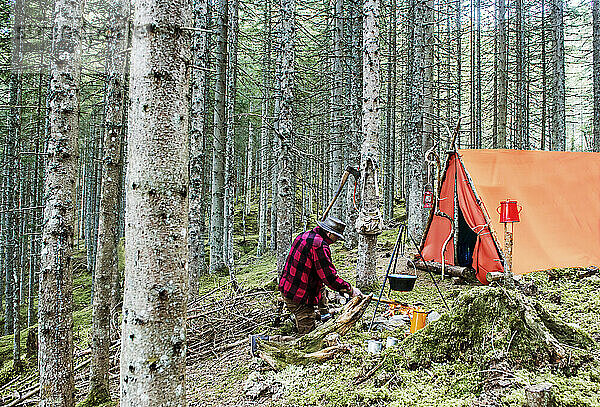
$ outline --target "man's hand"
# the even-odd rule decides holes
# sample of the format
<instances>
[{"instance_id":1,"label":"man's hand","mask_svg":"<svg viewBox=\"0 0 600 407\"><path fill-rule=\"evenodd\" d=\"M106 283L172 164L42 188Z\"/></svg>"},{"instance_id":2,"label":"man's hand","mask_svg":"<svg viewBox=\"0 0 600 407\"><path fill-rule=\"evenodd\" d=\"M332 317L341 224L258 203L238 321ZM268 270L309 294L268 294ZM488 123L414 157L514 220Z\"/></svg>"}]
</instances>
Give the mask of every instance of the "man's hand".
<instances>
[{"instance_id":1,"label":"man's hand","mask_svg":"<svg viewBox=\"0 0 600 407\"><path fill-rule=\"evenodd\" d=\"M351 297L361 296L363 295L361 291L358 288L354 287L353 287L351 295Z\"/></svg>"}]
</instances>

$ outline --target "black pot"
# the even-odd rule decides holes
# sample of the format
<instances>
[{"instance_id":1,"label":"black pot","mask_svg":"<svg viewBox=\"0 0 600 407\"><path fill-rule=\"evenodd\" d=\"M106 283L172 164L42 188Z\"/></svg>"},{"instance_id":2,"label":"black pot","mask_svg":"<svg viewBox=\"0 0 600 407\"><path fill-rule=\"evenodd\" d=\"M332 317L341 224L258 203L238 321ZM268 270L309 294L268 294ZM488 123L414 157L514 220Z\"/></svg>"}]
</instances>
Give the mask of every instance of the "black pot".
<instances>
[{"instance_id":1,"label":"black pot","mask_svg":"<svg viewBox=\"0 0 600 407\"><path fill-rule=\"evenodd\" d=\"M388 278L390 285L391 290L398 291L411 291L414 287L417 277L416 275L406 274L389 274Z\"/></svg>"}]
</instances>

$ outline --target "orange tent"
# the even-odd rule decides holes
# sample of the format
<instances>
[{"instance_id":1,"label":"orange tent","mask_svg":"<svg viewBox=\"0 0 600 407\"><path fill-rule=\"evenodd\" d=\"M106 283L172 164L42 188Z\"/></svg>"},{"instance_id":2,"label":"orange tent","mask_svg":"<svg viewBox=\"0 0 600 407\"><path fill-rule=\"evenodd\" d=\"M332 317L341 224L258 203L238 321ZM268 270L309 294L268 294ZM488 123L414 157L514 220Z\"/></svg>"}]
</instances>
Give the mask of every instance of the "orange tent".
<instances>
[{"instance_id":1,"label":"orange tent","mask_svg":"<svg viewBox=\"0 0 600 407\"><path fill-rule=\"evenodd\" d=\"M600 264L600 153L501 150L461 150L449 154L439 193L438 203L440 214L432 216L422 240L423 257L429 261L442 262L442 249L445 245L443 260L446 264L470 266L476 270L478 279L484 284L487 271L503 271L504 225L500 223L497 211L501 201L508 199L516 200L521 207L520 222L514 224L513 273L518 274L557 267L585 267ZM450 238L452 219L457 231L455 238Z\"/></svg>"}]
</instances>

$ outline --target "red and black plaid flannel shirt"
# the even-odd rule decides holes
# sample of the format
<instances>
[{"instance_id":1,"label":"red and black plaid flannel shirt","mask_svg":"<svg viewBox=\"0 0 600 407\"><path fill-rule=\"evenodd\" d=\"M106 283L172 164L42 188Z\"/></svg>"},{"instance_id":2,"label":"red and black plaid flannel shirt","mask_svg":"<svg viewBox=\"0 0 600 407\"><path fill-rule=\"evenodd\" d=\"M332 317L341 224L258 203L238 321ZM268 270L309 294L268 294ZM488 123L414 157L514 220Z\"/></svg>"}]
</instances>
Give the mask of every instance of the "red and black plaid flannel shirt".
<instances>
[{"instance_id":1,"label":"red and black plaid flannel shirt","mask_svg":"<svg viewBox=\"0 0 600 407\"><path fill-rule=\"evenodd\" d=\"M325 230L318 226L313 229L305 232L296 237L287 258L279 284L279 289L284 297L300 304L318 305L321 295L321 290L324 284L336 291L348 293L352 292L351 285L338 276L332 261L329 246L332 241L328 238Z\"/></svg>"}]
</instances>

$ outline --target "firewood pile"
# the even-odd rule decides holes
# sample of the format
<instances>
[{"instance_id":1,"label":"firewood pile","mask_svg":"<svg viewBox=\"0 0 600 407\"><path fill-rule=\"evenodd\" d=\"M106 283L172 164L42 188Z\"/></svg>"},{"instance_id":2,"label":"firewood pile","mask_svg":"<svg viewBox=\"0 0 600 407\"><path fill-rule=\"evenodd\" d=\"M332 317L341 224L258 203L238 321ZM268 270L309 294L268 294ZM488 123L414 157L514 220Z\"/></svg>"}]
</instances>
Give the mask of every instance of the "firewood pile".
<instances>
[{"instance_id":1,"label":"firewood pile","mask_svg":"<svg viewBox=\"0 0 600 407\"><path fill-rule=\"evenodd\" d=\"M188 321L187 325L188 345L188 355L186 360L190 363L211 356L215 356L224 351L230 349L248 341L248 335L256 331L265 331L273 322L277 314L276 292L263 290L236 291L231 283L226 283L190 302L188 306Z\"/></svg>"}]
</instances>

